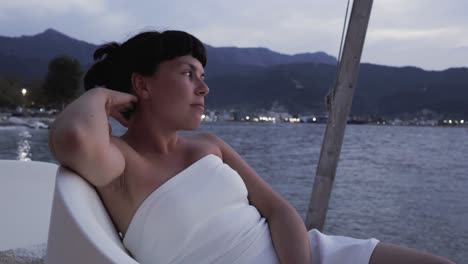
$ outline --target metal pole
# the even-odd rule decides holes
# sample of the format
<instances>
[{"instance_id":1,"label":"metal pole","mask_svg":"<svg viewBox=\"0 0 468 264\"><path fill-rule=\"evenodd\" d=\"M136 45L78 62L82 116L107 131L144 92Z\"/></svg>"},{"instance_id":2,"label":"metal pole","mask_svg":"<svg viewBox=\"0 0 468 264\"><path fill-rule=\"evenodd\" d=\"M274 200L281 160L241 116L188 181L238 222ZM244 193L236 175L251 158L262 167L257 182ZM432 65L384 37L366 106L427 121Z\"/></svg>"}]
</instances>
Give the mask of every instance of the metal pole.
<instances>
[{"instance_id":1,"label":"metal pole","mask_svg":"<svg viewBox=\"0 0 468 264\"><path fill-rule=\"evenodd\" d=\"M341 61L339 65L336 85L331 96L331 106L317 170L306 219L306 225L308 229L315 228L322 231L324 225L330 197L344 135L347 120L351 107L356 83L359 70L359 66L372 6L373 0L354 0L347 32Z\"/></svg>"}]
</instances>

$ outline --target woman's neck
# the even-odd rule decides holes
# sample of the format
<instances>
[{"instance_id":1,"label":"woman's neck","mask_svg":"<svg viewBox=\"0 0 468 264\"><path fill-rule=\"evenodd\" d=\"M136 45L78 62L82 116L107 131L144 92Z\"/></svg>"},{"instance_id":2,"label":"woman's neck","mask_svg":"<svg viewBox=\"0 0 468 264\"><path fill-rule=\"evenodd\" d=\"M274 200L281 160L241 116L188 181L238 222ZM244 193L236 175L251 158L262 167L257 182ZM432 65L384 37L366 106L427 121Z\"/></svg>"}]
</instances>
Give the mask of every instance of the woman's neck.
<instances>
[{"instance_id":1,"label":"woman's neck","mask_svg":"<svg viewBox=\"0 0 468 264\"><path fill-rule=\"evenodd\" d=\"M160 124L162 123L154 119L150 120L141 116L136 114L130 120L127 132L121 138L139 153L166 155L174 152L179 144L179 136L176 131Z\"/></svg>"}]
</instances>

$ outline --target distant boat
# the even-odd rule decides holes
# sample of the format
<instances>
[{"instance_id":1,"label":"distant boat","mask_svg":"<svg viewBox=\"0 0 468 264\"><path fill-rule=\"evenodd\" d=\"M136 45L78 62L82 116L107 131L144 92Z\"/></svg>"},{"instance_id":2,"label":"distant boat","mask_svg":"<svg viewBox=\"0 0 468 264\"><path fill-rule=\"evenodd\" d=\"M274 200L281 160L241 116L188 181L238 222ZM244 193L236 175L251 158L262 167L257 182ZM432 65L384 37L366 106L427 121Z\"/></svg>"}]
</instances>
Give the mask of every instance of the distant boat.
<instances>
[{"instance_id":1,"label":"distant boat","mask_svg":"<svg viewBox=\"0 0 468 264\"><path fill-rule=\"evenodd\" d=\"M41 120L33 118L21 118L12 116L7 119L0 121L0 126L23 126L35 129L48 129L49 125L44 122L50 123L52 119L51 120L41 119Z\"/></svg>"}]
</instances>

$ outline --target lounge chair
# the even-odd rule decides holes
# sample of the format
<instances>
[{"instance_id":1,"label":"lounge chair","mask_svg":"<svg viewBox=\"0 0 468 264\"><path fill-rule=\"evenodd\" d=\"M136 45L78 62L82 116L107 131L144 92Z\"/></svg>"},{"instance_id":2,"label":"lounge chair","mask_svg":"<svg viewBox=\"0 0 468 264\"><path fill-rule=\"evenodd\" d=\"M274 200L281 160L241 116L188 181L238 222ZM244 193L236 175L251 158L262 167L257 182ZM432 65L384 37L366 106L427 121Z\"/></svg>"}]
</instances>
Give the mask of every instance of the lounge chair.
<instances>
[{"instance_id":1,"label":"lounge chair","mask_svg":"<svg viewBox=\"0 0 468 264\"><path fill-rule=\"evenodd\" d=\"M56 264L101 263L138 264L134 259L130 257L123 245L119 236L102 202L94 188L89 183L73 172L60 166L57 172L48 240L48 244L45 262L47 264Z\"/></svg>"}]
</instances>

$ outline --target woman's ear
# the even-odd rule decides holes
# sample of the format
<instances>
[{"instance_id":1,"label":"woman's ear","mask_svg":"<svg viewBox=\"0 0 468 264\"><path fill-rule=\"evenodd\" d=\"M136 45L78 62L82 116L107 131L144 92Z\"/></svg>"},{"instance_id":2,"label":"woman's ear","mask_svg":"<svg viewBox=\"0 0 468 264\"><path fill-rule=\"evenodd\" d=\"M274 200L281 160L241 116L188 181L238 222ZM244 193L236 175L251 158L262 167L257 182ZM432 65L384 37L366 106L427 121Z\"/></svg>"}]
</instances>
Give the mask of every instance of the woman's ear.
<instances>
[{"instance_id":1,"label":"woman's ear","mask_svg":"<svg viewBox=\"0 0 468 264\"><path fill-rule=\"evenodd\" d=\"M142 75L137 73L132 73L131 77L131 81L133 89L137 96L138 97L144 99L148 99L149 97L149 88L147 84L146 78Z\"/></svg>"}]
</instances>

